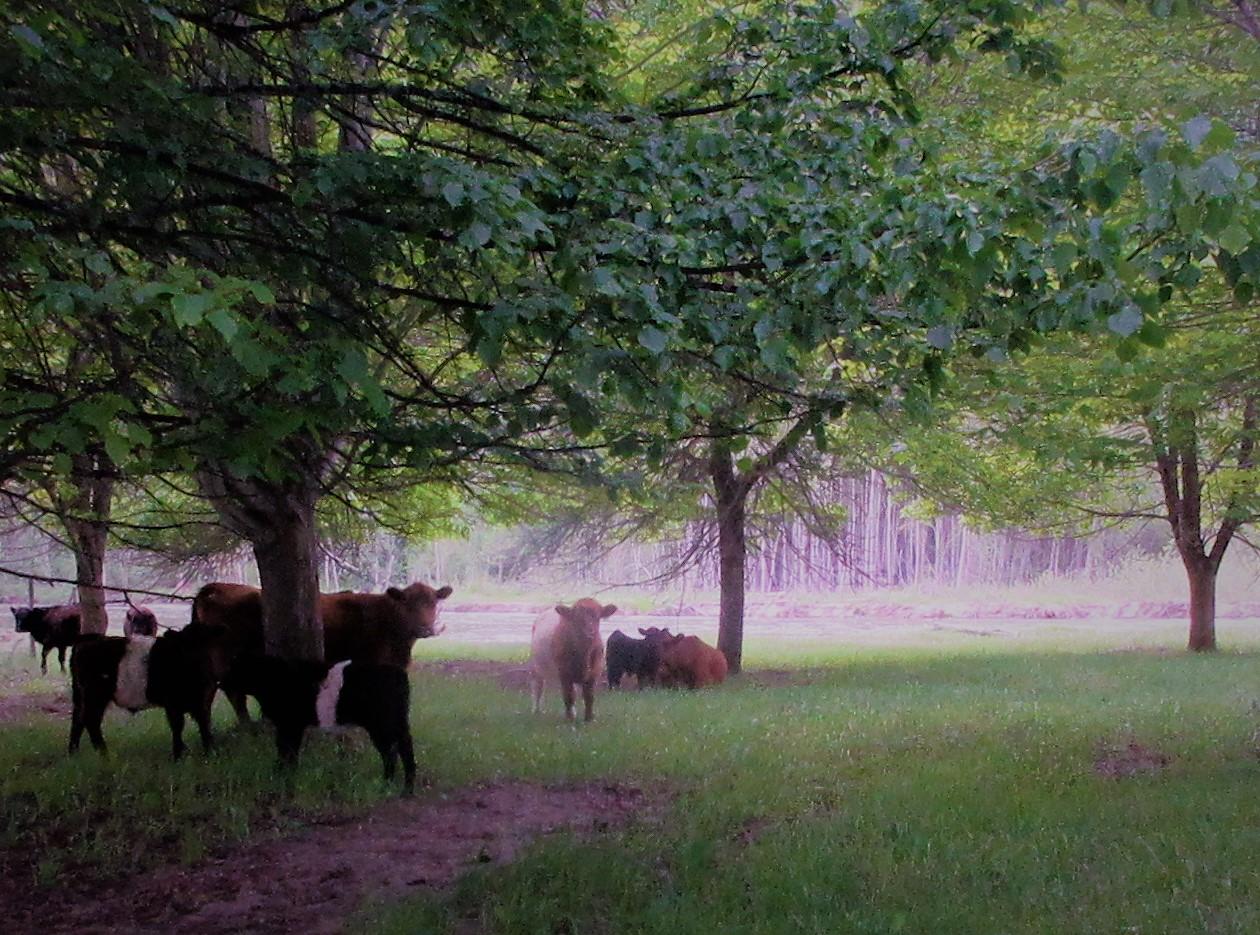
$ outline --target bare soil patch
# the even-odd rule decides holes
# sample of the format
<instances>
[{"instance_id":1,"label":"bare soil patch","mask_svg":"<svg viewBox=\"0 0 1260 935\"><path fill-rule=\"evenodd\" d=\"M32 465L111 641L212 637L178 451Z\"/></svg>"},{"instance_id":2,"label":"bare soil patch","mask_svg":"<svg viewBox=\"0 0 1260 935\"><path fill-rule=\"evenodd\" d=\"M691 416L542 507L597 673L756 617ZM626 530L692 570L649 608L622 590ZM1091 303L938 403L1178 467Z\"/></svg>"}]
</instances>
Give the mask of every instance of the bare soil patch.
<instances>
[{"instance_id":1,"label":"bare soil patch","mask_svg":"<svg viewBox=\"0 0 1260 935\"><path fill-rule=\"evenodd\" d=\"M1131 741L1123 748L1109 747L1101 749L1095 759L1094 771L1097 775L1109 778L1123 778L1146 774L1157 774L1167 768L1171 762L1171 757L1153 749Z\"/></svg>"},{"instance_id":2,"label":"bare soil patch","mask_svg":"<svg viewBox=\"0 0 1260 935\"><path fill-rule=\"evenodd\" d=\"M412 668L416 671L439 674L454 678L484 678L496 680L503 688L511 690L527 690L529 686L529 668L526 663L489 660L469 660L465 659L430 662L412 662Z\"/></svg>"},{"instance_id":3,"label":"bare soil patch","mask_svg":"<svg viewBox=\"0 0 1260 935\"><path fill-rule=\"evenodd\" d=\"M68 692L33 692L20 694L0 694L0 724L23 720L33 715L61 718L69 718L71 711L71 702Z\"/></svg>"},{"instance_id":4,"label":"bare soil patch","mask_svg":"<svg viewBox=\"0 0 1260 935\"><path fill-rule=\"evenodd\" d=\"M337 819L293 837L248 844L195 865L167 867L109 885L82 883L68 873L50 889L36 888L27 880L0 877L0 903L5 906L4 931L10 935L161 933L177 931L186 935L227 935L240 932L317 934L341 932L348 918L370 899L390 900L423 890L445 887L474 865L509 861L536 837L563 831L593 835L658 818L661 803L634 786L608 783L552 786L506 781L419 800L396 800L355 819Z\"/></svg>"}]
</instances>

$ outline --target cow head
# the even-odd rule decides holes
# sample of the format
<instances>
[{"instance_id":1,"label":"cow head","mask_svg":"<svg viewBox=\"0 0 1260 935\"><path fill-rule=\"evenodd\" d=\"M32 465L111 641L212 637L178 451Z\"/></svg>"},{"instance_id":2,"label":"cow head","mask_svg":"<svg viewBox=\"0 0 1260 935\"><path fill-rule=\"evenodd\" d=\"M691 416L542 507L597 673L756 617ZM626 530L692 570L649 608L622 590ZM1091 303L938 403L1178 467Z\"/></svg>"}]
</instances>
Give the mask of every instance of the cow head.
<instances>
[{"instance_id":1,"label":"cow head","mask_svg":"<svg viewBox=\"0 0 1260 935\"><path fill-rule=\"evenodd\" d=\"M15 631L19 633L30 632L30 628L39 616L36 612L40 608L26 608L10 607L15 619Z\"/></svg>"},{"instance_id":2,"label":"cow head","mask_svg":"<svg viewBox=\"0 0 1260 935\"><path fill-rule=\"evenodd\" d=\"M587 635L594 638L598 638L600 621L616 613L617 608L614 604L602 605L590 598L584 598L579 600L571 607L564 605L556 605L554 609L560 616L562 620L579 627Z\"/></svg>"},{"instance_id":3,"label":"cow head","mask_svg":"<svg viewBox=\"0 0 1260 935\"><path fill-rule=\"evenodd\" d=\"M649 628L639 628L639 632L647 641L660 644L659 643L671 641L677 637L667 628L647 627Z\"/></svg>"},{"instance_id":4,"label":"cow head","mask_svg":"<svg viewBox=\"0 0 1260 935\"><path fill-rule=\"evenodd\" d=\"M126 611L124 631L126 635L133 635L156 636L158 627L157 617L148 607L136 607L132 606Z\"/></svg>"},{"instance_id":5,"label":"cow head","mask_svg":"<svg viewBox=\"0 0 1260 935\"><path fill-rule=\"evenodd\" d=\"M425 584L416 582L404 589L392 588L387 589L386 596L399 604L405 617L411 623L413 634L418 638L425 638L439 635L446 629L438 620L438 603L451 595L453 589L448 585L436 590Z\"/></svg>"}]
</instances>

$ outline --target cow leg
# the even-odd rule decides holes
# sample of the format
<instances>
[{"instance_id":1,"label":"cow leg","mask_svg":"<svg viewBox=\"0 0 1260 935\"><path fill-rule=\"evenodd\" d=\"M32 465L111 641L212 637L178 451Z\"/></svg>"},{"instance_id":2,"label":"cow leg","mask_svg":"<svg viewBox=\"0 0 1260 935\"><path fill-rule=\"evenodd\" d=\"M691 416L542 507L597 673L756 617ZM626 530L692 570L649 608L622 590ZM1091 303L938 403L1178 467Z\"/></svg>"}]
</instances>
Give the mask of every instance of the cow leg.
<instances>
[{"instance_id":1,"label":"cow leg","mask_svg":"<svg viewBox=\"0 0 1260 935\"><path fill-rule=\"evenodd\" d=\"M185 718L184 712L174 707L167 706L165 711L172 737L172 757L176 762L180 759L186 748L183 738L183 733Z\"/></svg>"},{"instance_id":2,"label":"cow leg","mask_svg":"<svg viewBox=\"0 0 1260 935\"><path fill-rule=\"evenodd\" d=\"M387 731L378 729L369 731L369 735L382 760L384 776L386 782L392 781L396 770L398 755L398 740L390 735Z\"/></svg>"},{"instance_id":3,"label":"cow leg","mask_svg":"<svg viewBox=\"0 0 1260 935\"><path fill-rule=\"evenodd\" d=\"M544 679L536 673L531 675L532 712L536 714L540 713L542 709L542 700L544 689Z\"/></svg>"},{"instance_id":4,"label":"cow leg","mask_svg":"<svg viewBox=\"0 0 1260 935\"><path fill-rule=\"evenodd\" d=\"M79 746L84 727L83 718L83 710L84 704L82 687L77 678L72 678L72 718L71 729L68 747L68 753L75 753Z\"/></svg>"},{"instance_id":5,"label":"cow leg","mask_svg":"<svg viewBox=\"0 0 1260 935\"><path fill-rule=\"evenodd\" d=\"M574 683L570 682L567 679L561 682L561 688L565 709L565 719L572 722L575 718L575 696Z\"/></svg>"},{"instance_id":6,"label":"cow leg","mask_svg":"<svg viewBox=\"0 0 1260 935\"><path fill-rule=\"evenodd\" d=\"M276 725L276 740L279 759L282 767L288 770L296 767L305 730L305 726L291 727L284 727Z\"/></svg>"},{"instance_id":7,"label":"cow leg","mask_svg":"<svg viewBox=\"0 0 1260 935\"><path fill-rule=\"evenodd\" d=\"M106 744L101 729L104 714L108 703L108 699L93 699L89 697L86 701L81 723L86 729L94 748L102 754L107 752Z\"/></svg>"},{"instance_id":8,"label":"cow leg","mask_svg":"<svg viewBox=\"0 0 1260 935\"><path fill-rule=\"evenodd\" d=\"M620 684L622 673L619 667L609 666L607 670L608 684L610 690L618 688Z\"/></svg>"},{"instance_id":9,"label":"cow leg","mask_svg":"<svg viewBox=\"0 0 1260 935\"><path fill-rule=\"evenodd\" d=\"M58 660L61 672L64 674L66 670L65 657L66 646L57 646Z\"/></svg>"},{"instance_id":10,"label":"cow leg","mask_svg":"<svg viewBox=\"0 0 1260 935\"><path fill-rule=\"evenodd\" d=\"M224 693L232 707L236 715L239 724L244 725L252 725L253 721L248 708L247 697L245 693L234 690L230 691L224 688Z\"/></svg>"},{"instance_id":11,"label":"cow leg","mask_svg":"<svg viewBox=\"0 0 1260 935\"><path fill-rule=\"evenodd\" d=\"M47 674L47 659L52 649L51 645L42 646L41 661L41 674Z\"/></svg>"},{"instance_id":12,"label":"cow leg","mask_svg":"<svg viewBox=\"0 0 1260 935\"><path fill-rule=\"evenodd\" d=\"M210 713L213 695L210 699L197 710L192 712L192 716L197 725L203 750L207 755L213 750L213 736L211 727Z\"/></svg>"},{"instance_id":13,"label":"cow leg","mask_svg":"<svg viewBox=\"0 0 1260 935\"><path fill-rule=\"evenodd\" d=\"M398 750L403 764L403 793L408 796L414 792L416 773L416 763L414 755L412 738L409 729L404 728L398 743Z\"/></svg>"},{"instance_id":14,"label":"cow leg","mask_svg":"<svg viewBox=\"0 0 1260 935\"><path fill-rule=\"evenodd\" d=\"M582 684L584 707L584 721L589 722L594 720L593 708L594 702L594 680L587 680Z\"/></svg>"}]
</instances>

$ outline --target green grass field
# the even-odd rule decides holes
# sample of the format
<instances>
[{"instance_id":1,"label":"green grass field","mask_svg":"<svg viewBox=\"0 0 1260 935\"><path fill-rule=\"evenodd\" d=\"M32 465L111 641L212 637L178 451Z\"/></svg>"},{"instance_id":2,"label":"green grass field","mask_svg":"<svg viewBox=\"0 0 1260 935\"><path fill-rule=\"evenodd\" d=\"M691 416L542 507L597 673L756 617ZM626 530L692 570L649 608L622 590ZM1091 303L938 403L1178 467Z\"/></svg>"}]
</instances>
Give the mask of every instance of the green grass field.
<instances>
[{"instance_id":1,"label":"green grass field","mask_svg":"<svg viewBox=\"0 0 1260 935\"><path fill-rule=\"evenodd\" d=\"M749 647L750 662L788 670L696 694L652 692L600 696L596 724L575 729L562 723L554 695L546 717L530 716L527 696L495 681L415 673L413 727L424 771L437 789L510 776L534 780L615 779L660 792L667 803L659 822L592 838L548 837L508 866L474 870L446 895L366 910L356 932L857 932L868 933L1260 932L1260 768L1255 733L1260 721L1260 653L1252 649L1203 657L1146 652L1018 650L985 644L968 650ZM394 792L379 780L379 762L368 744L309 743L292 789L276 776L268 738L227 732L219 755L170 764L164 718L150 712L106 721L114 755L103 762L90 749L65 757L66 723L38 715L0 726L0 845L41 856L30 871L45 883L67 868L132 868L199 856L244 837L296 828L313 815L361 809ZM1097 774L1097 759L1132 742L1169 757L1167 768L1116 779ZM28 687L13 674L26 661L8 659L7 692ZM463 655L457 645L423 645L424 656ZM220 702L219 727L231 724Z\"/></svg>"}]
</instances>

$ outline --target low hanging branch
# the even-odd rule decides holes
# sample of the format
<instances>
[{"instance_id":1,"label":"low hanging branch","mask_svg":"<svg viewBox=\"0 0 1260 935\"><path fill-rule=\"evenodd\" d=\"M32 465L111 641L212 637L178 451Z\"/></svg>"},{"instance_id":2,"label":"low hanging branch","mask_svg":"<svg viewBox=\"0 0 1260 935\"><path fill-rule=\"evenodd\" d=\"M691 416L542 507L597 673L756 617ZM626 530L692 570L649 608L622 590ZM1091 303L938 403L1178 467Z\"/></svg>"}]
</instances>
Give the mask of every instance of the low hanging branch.
<instances>
[{"instance_id":1,"label":"low hanging branch","mask_svg":"<svg viewBox=\"0 0 1260 935\"><path fill-rule=\"evenodd\" d=\"M129 604L130 602L129 594L137 594L155 597L160 597L177 601L192 601L194 596L136 588L126 588L104 585L95 585L103 590L122 594ZM77 580L59 577L30 574L6 567L0 566L0 573L20 579L48 584L69 584L78 587L85 584Z\"/></svg>"}]
</instances>

